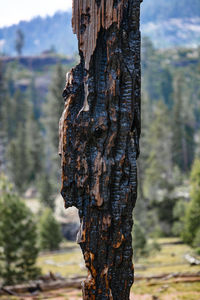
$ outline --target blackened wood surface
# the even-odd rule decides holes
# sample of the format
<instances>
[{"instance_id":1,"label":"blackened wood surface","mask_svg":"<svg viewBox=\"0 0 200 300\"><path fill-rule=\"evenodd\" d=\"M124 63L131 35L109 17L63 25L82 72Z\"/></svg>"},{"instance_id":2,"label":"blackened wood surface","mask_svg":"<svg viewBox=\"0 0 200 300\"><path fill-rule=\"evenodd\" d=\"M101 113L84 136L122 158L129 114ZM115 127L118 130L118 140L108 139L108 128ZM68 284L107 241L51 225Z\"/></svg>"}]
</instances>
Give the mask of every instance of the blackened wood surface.
<instances>
[{"instance_id":1,"label":"blackened wood surface","mask_svg":"<svg viewBox=\"0 0 200 300\"><path fill-rule=\"evenodd\" d=\"M74 206L78 208L81 221L81 227L77 238L82 250L89 276L83 285L83 299L113 300L128 300L133 281L132 244L131 232L133 223L132 212L136 201L137 191L137 179L136 160L139 153L140 119L140 32L139 28L140 6L140 0L74 0L72 25L79 42L80 64L68 73L66 87L63 94L65 101L65 108L60 123L60 151L62 159L62 186L61 193L65 201L65 207Z\"/></svg>"}]
</instances>

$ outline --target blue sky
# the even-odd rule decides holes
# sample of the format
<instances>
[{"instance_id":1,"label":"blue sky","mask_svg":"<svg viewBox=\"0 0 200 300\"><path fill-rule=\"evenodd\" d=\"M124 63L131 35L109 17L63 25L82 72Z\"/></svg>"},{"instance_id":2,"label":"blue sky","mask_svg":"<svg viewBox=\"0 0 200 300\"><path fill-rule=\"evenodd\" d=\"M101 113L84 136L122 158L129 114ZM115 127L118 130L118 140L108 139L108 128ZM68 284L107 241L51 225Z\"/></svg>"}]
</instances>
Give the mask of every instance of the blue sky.
<instances>
[{"instance_id":1,"label":"blue sky","mask_svg":"<svg viewBox=\"0 0 200 300\"><path fill-rule=\"evenodd\" d=\"M15 24L22 20L29 20L33 17L40 15L40 16L53 15L56 11L60 10L65 11L70 9L72 5L72 0L0 0L0 27L7 26L13 24Z\"/></svg>"}]
</instances>

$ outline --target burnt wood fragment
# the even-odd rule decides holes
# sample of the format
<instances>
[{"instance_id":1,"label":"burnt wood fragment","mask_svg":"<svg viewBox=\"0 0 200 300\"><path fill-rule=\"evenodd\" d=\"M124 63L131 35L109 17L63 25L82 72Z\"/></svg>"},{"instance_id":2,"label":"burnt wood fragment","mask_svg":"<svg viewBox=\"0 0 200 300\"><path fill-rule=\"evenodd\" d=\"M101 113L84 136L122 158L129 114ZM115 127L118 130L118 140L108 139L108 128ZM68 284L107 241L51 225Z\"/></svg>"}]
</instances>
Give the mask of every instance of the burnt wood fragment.
<instances>
[{"instance_id":1,"label":"burnt wood fragment","mask_svg":"<svg viewBox=\"0 0 200 300\"><path fill-rule=\"evenodd\" d=\"M132 246L131 232L133 223L132 216L132 211L135 205L137 194L137 175L136 160L139 154L140 120L140 96L141 82L140 59L140 33L139 24L141 0L73 0L73 17L72 22L74 33L77 34L79 45L80 63L66 75L66 87L63 94L65 101L65 107L60 122L60 143L59 150L62 160L62 184L61 193L65 201L65 207L74 206L78 208L81 224L77 240L81 247L88 272L88 277L83 285L83 299L93 300L91 299L104 300L108 299L121 300L128 300L133 281Z\"/></svg>"}]
</instances>

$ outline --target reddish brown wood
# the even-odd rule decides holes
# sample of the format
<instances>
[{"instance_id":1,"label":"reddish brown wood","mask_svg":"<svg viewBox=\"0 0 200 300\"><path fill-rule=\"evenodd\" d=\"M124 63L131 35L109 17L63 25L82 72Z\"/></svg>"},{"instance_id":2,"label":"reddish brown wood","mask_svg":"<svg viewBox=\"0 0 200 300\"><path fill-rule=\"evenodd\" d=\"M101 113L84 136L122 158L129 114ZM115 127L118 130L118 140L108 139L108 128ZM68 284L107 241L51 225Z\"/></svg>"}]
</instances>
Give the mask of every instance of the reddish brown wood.
<instances>
[{"instance_id":1,"label":"reddish brown wood","mask_svg":"<svg viewBox=\"0 0 200 300\"><path fill-rule=\"evenodd\" d=\"M82 250L88 272L88 277L83 286L83 299L101 299L128 300L133 281L132 242L131 234L133 221L132 214L137 194L137 177L136 160L139 153L140 119L140 32L139 28L140 6L140 0L73 0L73 18L72 22L74 31L77 35L79 43L80 63L67 76L66 87L63 94L65 101L65 108L60 123L60 151L62 159L62 187L61 192L65 202L65 207L74 206L78 208L81 222L81 227L77 238Z\"/></svg>"}]
</instances>

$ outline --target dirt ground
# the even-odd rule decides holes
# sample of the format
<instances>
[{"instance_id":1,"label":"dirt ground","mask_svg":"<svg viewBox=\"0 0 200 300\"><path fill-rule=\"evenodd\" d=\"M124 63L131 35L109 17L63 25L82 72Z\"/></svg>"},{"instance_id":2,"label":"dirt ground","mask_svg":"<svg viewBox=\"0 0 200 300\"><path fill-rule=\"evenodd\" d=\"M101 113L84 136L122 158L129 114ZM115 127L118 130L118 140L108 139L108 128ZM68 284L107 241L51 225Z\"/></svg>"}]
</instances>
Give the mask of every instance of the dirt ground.
<instances>
[{"instance_id":1,"label":"dirt ground","mask_svg":"<svg viewBox=\"0 0 200 300\"><path fill-rule=\"evenodd\" d=\"M58 290L47 292L33 296L26 296L20 297L12 296L6 296L0 297L1 300L82 300L82 295L80 290L72 289L62 289ZM200 292L186 293L188 292L179 292L175 291L172 293L167 293L163 295L154 295L146 294L140 295L131 293L130 300L199 300L200 298Z\"/></svg>"},{"instance_id":2,"label":"dirt ground","mask_svg":"<svg viewBox=\"0 0 200 300\"><path fill-rule=\"evenodd\" d=\"M29 297L31 296L15 297L6 296L0 297L1 300L25 300L69 300L82 300L81 292L80 290L70 289L63 289L61 290L53 291L41 294L38 294L37 296ZM131 294L130 300L151 300L153 299L151 295L135 295Z\"/></svg>"}]
</instances>

